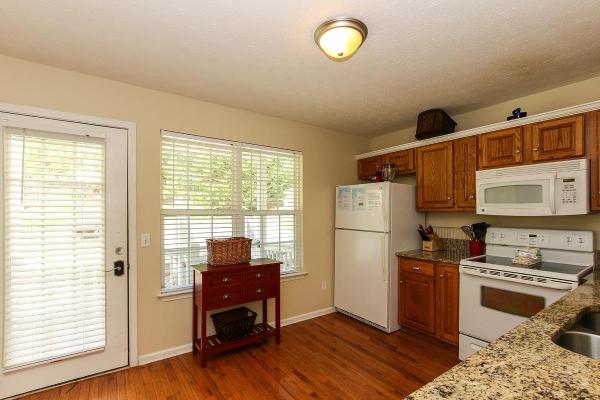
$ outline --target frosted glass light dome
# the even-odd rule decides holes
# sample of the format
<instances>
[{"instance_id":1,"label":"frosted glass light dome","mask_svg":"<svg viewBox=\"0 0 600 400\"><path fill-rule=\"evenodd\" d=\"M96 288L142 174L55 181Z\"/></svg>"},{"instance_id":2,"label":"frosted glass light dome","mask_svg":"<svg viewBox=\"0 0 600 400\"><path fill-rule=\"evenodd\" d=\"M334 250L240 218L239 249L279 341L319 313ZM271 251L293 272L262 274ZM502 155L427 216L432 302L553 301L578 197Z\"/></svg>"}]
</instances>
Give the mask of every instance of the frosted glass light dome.
<instances>
[{"instance_id":1,"label":"frosted glass light dome","mask_svg":"<svg viewBox=\"0 0 600 400\"><path fill-rule=\"evenodd\" d=\"M335 61L345 61L353 55L363 43L367 36L367 29L366 25L357 19L349 18L337 18L325 22L318 27L315 32L315 41L321 50L331 59Z\"/></svg>"}]
</instances>

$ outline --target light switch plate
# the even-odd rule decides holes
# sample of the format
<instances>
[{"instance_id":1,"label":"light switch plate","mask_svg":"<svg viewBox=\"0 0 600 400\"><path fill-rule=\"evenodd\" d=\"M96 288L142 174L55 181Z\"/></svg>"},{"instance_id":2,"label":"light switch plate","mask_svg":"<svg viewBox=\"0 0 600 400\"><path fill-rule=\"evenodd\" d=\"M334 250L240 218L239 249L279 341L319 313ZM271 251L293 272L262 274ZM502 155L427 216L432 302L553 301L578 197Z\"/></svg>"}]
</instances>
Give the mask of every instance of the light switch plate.
<instances>
[{"instance_id":1,"label":"light switch plate","mask_svg":"<svg viewBox=\"0 0 600 400\"><path fill-rule=\"evenodd\" d=\"M141 236L141 247L149 247L151 244L151 239L150 234L146 233L142 233Z\"/></svg>"}]
</instances>

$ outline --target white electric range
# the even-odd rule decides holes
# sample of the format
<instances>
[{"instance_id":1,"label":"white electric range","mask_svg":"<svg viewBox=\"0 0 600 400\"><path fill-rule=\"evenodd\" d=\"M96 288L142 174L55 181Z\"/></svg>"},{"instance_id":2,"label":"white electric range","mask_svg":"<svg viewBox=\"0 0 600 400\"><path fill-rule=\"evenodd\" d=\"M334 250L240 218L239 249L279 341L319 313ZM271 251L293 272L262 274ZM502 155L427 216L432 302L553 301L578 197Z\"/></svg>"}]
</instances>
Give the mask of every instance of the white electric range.
<instances>
[{"instance_id":1,"label":"white electric range","mask_svg":"<svg viewBox=\"0 0 600 400\"><path fill-rule=\"evenodd\" d=\"M463 360L576 288L580 283L582 278L593 270L595 263L594 240L592 231L583 231L543 230L511 228L489 228L486 235L486 255L460 260L460 277L459 358ZM512 260L517 250L528 246L541 248L542 263L532 267L513 264Z\"/></svg>"}]
</instances>

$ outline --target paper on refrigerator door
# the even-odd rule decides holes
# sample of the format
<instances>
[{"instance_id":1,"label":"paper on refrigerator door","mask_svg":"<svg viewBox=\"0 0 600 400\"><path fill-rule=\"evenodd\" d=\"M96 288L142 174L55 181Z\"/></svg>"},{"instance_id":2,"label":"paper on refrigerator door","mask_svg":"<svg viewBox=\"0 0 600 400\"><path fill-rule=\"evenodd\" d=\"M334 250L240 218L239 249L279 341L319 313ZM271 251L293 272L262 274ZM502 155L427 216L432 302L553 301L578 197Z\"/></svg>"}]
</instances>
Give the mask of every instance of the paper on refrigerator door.
<instances>
[{"instance_id":1,"label":"paper on refrigerator door","mask_svg":"<svg viewBox=\"0 0 600 400\"><path fill-rule=\"evenodd\" d=\"M352 211L365 211L366 209L366 188L362 187L357 187L359 188L352 188Z\"/></svg>"},{"instance_id":2,"label":"paper on refrigerator door","mask_svg":"<svg viewBox=\"0 0 600 400\"><path fill-rule=\"evenodd\" d=\"M379 187L377 189L373 190L369 190L368 189L366 198L367 204L366 206L369 211L379 209L382 207L383 196L382 193L382 189L383 188Z\"/></svg>"},{"instance_id":3,"label":"paper on refrigerator door","mask_svg":"<svg viewBox=\"0 0 600 400\"><path fill-rule=\"evenodd\" d=\"M352 201L351 188L347 187L339 187L337 190L337 209L344 211L350 211L352 207Z\"/></svg>"}]
</instances>

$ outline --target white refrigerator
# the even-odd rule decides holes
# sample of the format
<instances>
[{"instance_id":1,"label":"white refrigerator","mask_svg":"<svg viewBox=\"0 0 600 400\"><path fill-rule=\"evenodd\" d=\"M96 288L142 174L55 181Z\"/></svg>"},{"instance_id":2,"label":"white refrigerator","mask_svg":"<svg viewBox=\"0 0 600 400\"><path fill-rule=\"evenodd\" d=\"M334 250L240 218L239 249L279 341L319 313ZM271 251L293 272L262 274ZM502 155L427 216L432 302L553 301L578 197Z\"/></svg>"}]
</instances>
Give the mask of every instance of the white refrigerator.
<instances>
[{"instance_id":1,"label":"white refrigerator","mask_svg":"<svg viewBox=\"0 0 600 400\"><path fill-rule=\"evenodd\" d=\"M376 327L387 332L392 332L399 329L398 316L398 273L395 252L420 248L421 243L417 231L417 225L425 223L425 215L416 211L415 197L415 187L410 185L383 182L336 187L335 258L334 303L337 310Z\"/></svg>"}]
</instances>

